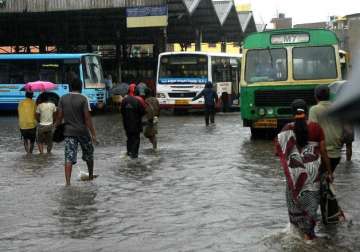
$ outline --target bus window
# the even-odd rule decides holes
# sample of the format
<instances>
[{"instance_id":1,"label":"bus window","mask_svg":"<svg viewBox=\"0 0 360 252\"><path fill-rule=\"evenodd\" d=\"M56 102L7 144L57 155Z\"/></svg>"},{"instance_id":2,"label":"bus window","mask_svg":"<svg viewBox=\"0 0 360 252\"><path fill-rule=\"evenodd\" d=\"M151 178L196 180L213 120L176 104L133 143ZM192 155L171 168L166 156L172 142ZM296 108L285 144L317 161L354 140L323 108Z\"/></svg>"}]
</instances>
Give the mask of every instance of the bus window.
<instances>
[{"instance_id":1,"label":"bus window","mask_svg":"<svg viewBox=\"0 0 360 252\"><path fill-rule=\"evenodd\" d=\"M77 78L80 79L80 61L76 59L65 59L64 62L63 72L63 76L62 78L64 82L64 83L68 84L72 83L72 80Z\"/></svg>"},{"instance_id":2,"label":"bus window","mask_svg":"<svg viewBox=\"0 0 360 252\"><path fill-rule=\"evenodd\" d=\"M239 92L239 82L240 64L240 60L236 58L225 57L217 56L211 56L212 70L212 80L214 84L219 85L218 83L231 83L231 90L225 91L230 95L231 93L232 100L237 100ZM220 88L221 92L225 92L223 88ZM220 92L218 95L222 95ZM230 102L233 103L233 101Z\"/></svg>"},{"instance_id":3,"label":"bus window","mask_svg":"<svg viewBox=\"0 0 360 252\"><path fill-rule=\"evenodd\" d=\"M320 79L333 79L337 77L336 63L335 52L334 48L330 46L324 47L301 47L293 48L293 67L294 69L293 74L295 80Z\"/></svg>"},{"instance_id":4,"label":"bus window","mask_svg":"<svg viewBox=\"0 0 360 252\"><path fill-rule=\"evenodd\" d=\"M38 79L38 75L37 66L36 62L32 61L25 61L18 60L14 61L8 61L9 66L9 70L10 84L18 84L30 82L39 80Z\"/></svg>"},{"instance_id":5,"label":"bus window","mask_svg":"<svg viewBox=\"0 0 360 252\"><path fill-rule=\"evenodd\" d=\"M208 73L207 68L207 56L201 55L166 55L161 58L159 74L159 78L180 78L184 77L191 78L207 78Z\"/></svg>"},{"instance_id":6,"label":"bus window","mask_svg":"<svg viewBox=\"0 0 360 252\"><path fill-rule=\"evenodd\" d=\"M247 52L246 59L245 80L250 83L256 82L260 82L281 81L287 80L287 56L286 49L257 49L253 50L250 50Z\"/></svg>"},{"instance_id":7,"label":"bus window","mask_svg":"<svg viewBox=\"0 0 360 252\"><path fill-rule=\"evenodd\" d=\"M28 61L18 60L11 60L9 61L3 61L0 65L0 83L16 84L20 84L39 80L50 81L54 83L61 83L61 63L57 61L46 61L32 60Z\"/></svg>"},{"instance_id":8,"label":"bus window","mask_svg":"<svg viewBox=\"0 0 360 252\"><path fill-rule=\"evenodd\" d=\"M212 80L214 83L219 82L232 82L232 66L230 63L230 58L220 57L212 57Z\"/></svg>"},{"instance_id":9,"label":"bus window","mask_svg":"<svg viewBox=\"0 0 360 252\"><path fill-rule=\"evenodd\" d=\"M85 88L102 88L105 86L104 81L101 65L98 57L96 56L90 55L92 56L85 56L83 62L83 68L84 80Z\"/></svg>"},{"instance_id":10,"label":"bus window","mask_svg":"<svg viewBox=\"0 0 360 252\"><path fill-rule=\"evenodd\" d=\"M9 64L3 63L1 63L0 66L0 84L7 84L11 83L9 81Z\"/></svg>"},{"instance_id":11,"label":"bus window","mask_svg":"<svg viewBox=\"0 0 360 252\"><path fill-rule=\"evenodd\" d=\"M39 68L39 80L48 81L58 84L62 83L62 66L61 62L57 61L47 60L45 61L40 61L38 62Z\"/></svg>"}]
</instances>

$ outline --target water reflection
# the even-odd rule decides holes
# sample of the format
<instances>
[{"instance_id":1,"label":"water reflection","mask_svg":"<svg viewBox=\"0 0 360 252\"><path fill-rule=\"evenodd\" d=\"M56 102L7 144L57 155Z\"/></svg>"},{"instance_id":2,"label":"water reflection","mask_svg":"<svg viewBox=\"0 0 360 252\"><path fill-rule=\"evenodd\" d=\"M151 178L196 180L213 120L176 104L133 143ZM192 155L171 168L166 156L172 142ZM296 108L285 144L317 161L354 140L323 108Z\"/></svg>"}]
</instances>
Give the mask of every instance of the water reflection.
<instances>
[{"instance_id":1,"label":"water reflection","mask_svg":"<svg viewBox=\"0 0 360 252\"><path fill-rule=\"evenodd\" d=\"M9 160L13 165L12 166L14 170L18 173L30 176L34 176L34 177L38 176L42 177L45 176L49 166L50 168L56 160L55 156L51 154L41 154L43 155L35 154L22 154L22 155L15 158L14 157L10 155L8 156Z\"/></svg>"},{"instance_id":2,"label":"water reflection","mask_svg":"<svg viewBox=\"0 0 360 252\"><path fill-rule=\"evenodd\" d=\"M56 200L58 201L58 208L53 214L58 221L59 221L60 233L66 236L77 239L86 238L90 236L96 231L96 225L95 225L98 220L97 213L98 210L96 204L97 188L89 182L89 185L81 186L71 186L62 188L59 192Z\"/></svg>"},{"instance_id":3,"label":"water reflection","mask_svg":"<svg viewBox=\"0 0 360 252\"><path fill-rule=\"evenodd\" d=\"M146 178L152 175L155 170L159 169L161 162L160 153L159 151L155 152L151 149L146 149L142 151L140 158L134 159L130 159L129 157L125 157L125 153L123 154L124 156L118 163L114 164L113 168L115 175L119 177L130 178L136 180L146 180Z\"/></svg>"},{"instance_id":4,"label":"water reflection","mask_svg":"<svg viewBox=\"0 0 360 252\"><path fill-rule=\"evenodd\" d=\"M0 133L0 160L2 171L0 178L0 251L41 251L45 249L57 251L277 251L359 251L359 241L360 220L358 187L360 176L359 144L354 143L354 158L352 163L340 165L336 172L336 182L341 205L353 221L353 225L338 226L325 232L331 239L320 239L316 244L307 244L287 231L282 231L288 223L288 217L285 200L285 182L282 173L276 175L276 169L280 170L279 158L274 155L274 146L271 140L250 140L249 129L243 128L238 114L216 116L216 127L205 127L202 116L162 116L159 127L159 152L154 154L147 139L142 138L139 160L124 160L126 139L122 128L119 114L94 116L100 142L95 151L95 173L101 176L92 182L76 181L78 169L86 170L85 162L80 161L73 170L72 187L64 188L63 157L63 144L55 146L53 156L25 156L18 132L16 119L0 118L2 129Z\"/></svg>"},{"instance_id":5,"label":"water reflection","mask_svg":"<svg viewBox=\"0 0 360 252\"><path fill-rule=\"evenodd\" d=\"M274 179L274 178L278 179L282 177L282 172L279 159L275 154L275 149L273 141L265 140L245 140L242 144L240 151L239 169L249 171L255 180L255 176L260 176L265 178Z\"/></svg>"}]
</instances>

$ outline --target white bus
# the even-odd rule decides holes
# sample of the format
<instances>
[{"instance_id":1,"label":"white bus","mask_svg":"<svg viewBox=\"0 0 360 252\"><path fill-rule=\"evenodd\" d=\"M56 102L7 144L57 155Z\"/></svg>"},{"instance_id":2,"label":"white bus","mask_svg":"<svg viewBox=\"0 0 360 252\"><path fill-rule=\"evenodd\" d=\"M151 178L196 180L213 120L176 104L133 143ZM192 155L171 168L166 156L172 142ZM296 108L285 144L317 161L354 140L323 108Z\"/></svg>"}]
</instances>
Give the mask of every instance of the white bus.
<instances>
[{"instance_id":1,"label":"white bus","mask_svg":"<svg viewBox=\"0 0 360 252\"><path fill-rule=\"evenodd\" d=\"M239 90L241 54L235 54L198 52L166 52L159 55L156 84L156 91L159 102L162 109L174 109L183 108L194 109L203 108L204 104L203 98L193 101L192 100L204 87L207 82L211 81L221 100L223 105L228 108L235 107L239 107Z\"/></svg>"}]
</instances>

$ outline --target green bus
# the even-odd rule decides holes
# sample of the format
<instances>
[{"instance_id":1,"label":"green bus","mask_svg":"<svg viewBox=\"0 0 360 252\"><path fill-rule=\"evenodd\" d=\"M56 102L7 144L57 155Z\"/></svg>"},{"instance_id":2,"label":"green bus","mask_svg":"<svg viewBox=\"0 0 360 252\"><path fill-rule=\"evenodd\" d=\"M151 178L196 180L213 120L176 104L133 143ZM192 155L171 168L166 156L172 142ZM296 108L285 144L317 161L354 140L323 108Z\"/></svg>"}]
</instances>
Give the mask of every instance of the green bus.
<instances>
[{"instance_id":1,"label":"green bus","mask_svg":"<svg viewBox=\"0 0 360 252\"><path fill-rule=\"evenodd\" d=\"M314 91L315 85L325 84L329 84L342 78L340 64L338 42L337 36L331 31L323 29L281 29L255 33L251 34L245 38L243 46L243 53L240 84L241 86L241 114L244 127L250 127L252 136L255 137L264 132L280 130L292 117L292 112L290 106L291 102L295 99L304 99L310 107L315 104Z\"/></svg>"}]
</instances>

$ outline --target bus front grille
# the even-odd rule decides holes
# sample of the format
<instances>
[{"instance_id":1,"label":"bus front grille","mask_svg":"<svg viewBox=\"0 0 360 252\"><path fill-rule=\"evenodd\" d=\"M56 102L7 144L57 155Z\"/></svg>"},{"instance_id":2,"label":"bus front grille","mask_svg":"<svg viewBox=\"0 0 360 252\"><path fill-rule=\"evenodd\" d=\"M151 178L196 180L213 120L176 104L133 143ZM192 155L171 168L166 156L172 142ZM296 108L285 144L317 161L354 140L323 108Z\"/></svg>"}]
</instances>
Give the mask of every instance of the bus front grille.
<instances>
[{"instance_id":1,"label":"bus front grille","mask_svg":"<svg viewBox=\"0 0 360 252\"><path fill-rule=\"evenodd\" d=\"M196 92L187 92L182 93L178 92L180 93L170 93L168 94L170 98L192 98L196 96Z\"/></svg>"},{"instance_id":2,"label":"bus front grille","mask_svg":"<svg viewBox=\"0 0 360 252\"><path fill-rule=\"evenodd\" d=\"M290 106L293 100L298 99L304 99L306 102L308 106L316 104L316 102L314 96L314 89L309 89L307 90L259 90L255 91L255 105L258 106Z\"/></svg>"},{"instance_id":3,"label":"bus front grille","mask_svg":"<svg viewBox=\"0 0 360 252\"><path fill-rule=\"evenodd\" d=\"M97 93L96 95L98 103L99 102L104 102L105 98L104 100L105 96L105 95L102 91L102 93Z\"/></svg>"}]
</instances>

